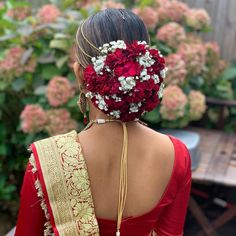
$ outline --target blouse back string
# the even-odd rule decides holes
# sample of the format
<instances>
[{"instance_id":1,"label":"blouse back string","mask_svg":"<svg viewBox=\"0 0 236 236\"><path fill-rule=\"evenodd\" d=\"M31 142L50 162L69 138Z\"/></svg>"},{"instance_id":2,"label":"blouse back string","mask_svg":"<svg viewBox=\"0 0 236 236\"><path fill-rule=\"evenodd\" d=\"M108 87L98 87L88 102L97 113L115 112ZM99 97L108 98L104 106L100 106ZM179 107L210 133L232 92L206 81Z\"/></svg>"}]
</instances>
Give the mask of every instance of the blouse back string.
<instances>
[{"instance_id":1,"label":"blouse back string","mask_svg":"<svg viewBox=\"0 0 236 236\"><path fill-rule=\"evenodd\" d=\"M91 127L94 123L101 124L114 121L121 123L123 128L123 142L122 153L120 163L120 167L119 186L119 191L117 215L117 227L116 236L120 236L120 230L122 219L122 217L126 201L127 195L127 189L128 183L127 179L128 165L127 159L128 153L128 133L126 123L118 120L112 119L105 119L107 120L102 119L99 119L95 120L91 120L84 130L85 130ZM140 122L139 120L136 121Z\"/></svg>"}]
</instances>

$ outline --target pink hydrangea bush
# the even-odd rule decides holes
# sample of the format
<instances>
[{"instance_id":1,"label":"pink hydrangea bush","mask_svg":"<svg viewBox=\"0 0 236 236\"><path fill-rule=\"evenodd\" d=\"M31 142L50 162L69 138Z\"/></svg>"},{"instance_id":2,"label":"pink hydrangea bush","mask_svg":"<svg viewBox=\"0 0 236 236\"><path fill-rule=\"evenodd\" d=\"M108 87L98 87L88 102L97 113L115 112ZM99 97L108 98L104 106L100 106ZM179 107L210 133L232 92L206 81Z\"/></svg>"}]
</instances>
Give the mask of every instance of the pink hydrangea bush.
<instances>
[{"instance_id":1,"label":"pink hydrangea bush","mask_svg":"<svg viewBox=\"0 0 236 236\"><path fill-rule=\"evenodd\" d=\"M206 29L210 27L210 22L211 24L210 18L206 10L202 9L191 9L185 13L185 21L186 25L192 28L192 29L200 31Z\"/></svg>"},{"instance_id":2,"label":"pink hydrangea bush","mask_svg":"<svg viewBox=\"0 0 236 236\"><path fill-rule=\"evenodd\" d=\"M56 21L56 20L61 14L60 10L55 5L51 4L45 4L47 5L43 5L39 10L37 14L38 17L42 23L51 23Z\"/></svg>"},{"instance_id":3,"label":"pink hydrangea bush","mask_svg":"<svg viewBox=\"0 0 236 236\"><path fill-rule=\"evenodd\" d=\"M132 11L136 14L144 21L145 25L149 28L153 28L157 25L158 19L158 15L157 11L153 8L148 6L146 6L142 8L134 8Z\"/></svg>"},{"instance_id":4,"label":"pink hydrangea bush","mask_svg":"<svg viewBox=\"0 0 236 236\"><path fill-rule=\"evenodd\" d=\"M75 2L75 4L76 8L82 9L80 8L86 9L90 7L95 6L101 3L100 0L79 0Z\"/></svg>"},{"instance_id":5,"label":"pink hydrangea bush","mask_svg":"<svg viewBox=\"0 0 236 236\"><path fill-rule=\"evenodd\" d=\"M202 72L206 62L206 50L203 44L185 43L184 43L180 45L178 49L178 54L181 55L181 56L185 62L188 74L189 75L196 75Z\"/></svg>"},{"instance_id":6,"label":"pink hydrangea bush","mask_svg":"<svg viewBox=\"0 0 236 236\"><path fill-rule=\"evenodd\" d=\"M170 85L168 84L175 85L183 85L183 82L184 84L187 73L186 66L184 61L181 56L181 55L174 53L176 54L169 54L169 55L165 57L166 65L168 69L167 77L165 79L165 84Z\"/></svg>"},{"instance_id":7,"label":"pink hydrangea bush","mask_svg":"<svg viewBox=\"0 0 236 236\"><path fill-rule=\"evenodd\" d=\"M181 22L184 20L185 14L189 11L189 7L184 3L179 1L173 0L174 1L169 1L163 4L163 2L160 7L157 11L159 17L159 21L163 23L165 22L172 21L177 22Z\"/></svg>"},{"instance_id":8,"label":"pink hydrangea bush","mask_svg":"<svg viewBox=\"0 0 236 236\"><path fill-rule=\"evenodd\" d=\"M203 42L202 38L201 38L197 35L196 34L191 32L192 33L188 33L187 32L186 37L185 43L194 44L203 44Z\"/></svg>"},{"instance_id":9,"label":"pink hydrangea bush","mask_svg":"<svg viewBox=\"0 0 236 236\"><path fill-rule=\"evenodd\" d=\"M7 51L3 60L0 60L0 78L4 79L4 80L9 82L16 78L20 76L25 72L29 72L33 73L35 71L36 65L36 61L34 57L30 57L26 63L24 64L21 63L22 58L26 50L20 47L12 47Z\"/></svg>"},{"instance_id":10,"label":"pink hydrangea bush","mask_svg":"<svg viewBox=\"0 0 236 236\"><path fill-rule=\"evenodd\" d=\"M215 56L220 57L220 48L217 42L213 41L209 41L211 42L206 42L205 45L206 49L208 53L213 53Z\"/></svg>"},{"instance_id":11,"label":"pink hydrangea bush","mask_svg":"<svg viewBox=\"0 0 236 236\"><path fill-rule=\"evenodd\" d=\"M189 105L190 109L189 111L190 119L193 120L197 120L201 119L203 115L206 110L206 103L204 94L203 94L199 91L192 90L189 94L188 97Z\"/></svg>"},{"instance_id":12,"label":"pink hydrangea bush","mask_svg":"<svg viewBox=\"0 0 236 236\"><path fill-rule=\"evenodd\" d=\"M4 9L5 7L5 3L4 2L0 2L0 9Z\"/></svg>"},{"instance_id":13,"label":"pink hydrangea bush","mask_svg":"<svg viewBox=\"0 0 236 236\"><path fill-rule=\"evenodd\" d=\"M21 129L26 133L34 133L39 132L43 130L47 122L47 115L46 113L40 105L36 104L34 105L26 105L20 116L21 120Z\"/></svg>"},{"instance_id":14,"label":"pink hydrangea bush","mask_svg":"<svg viewBox=\"0 0 236 236\"><path fill-rule=\"evenodd\" d=\"M18 7L10 9L7 11L6 15L11 18L18 21L22 21L27 18L27 17L31 15L31 8L27 6L21 6L23 7Z\"/></svg>"},{"instance_id":15,"label":"pink hydrangea bush","mask_svg":"<svg viewBox=\"0 0 236 236\"><path fill-rule=\"evenodd\" d=\"M47 111L46 111L48 122L46 126L45 125L45 129L49 134L50 135L62 134L68 132L72 130L77 129L77 122L71 118L71 116L68 110L66 109L52 109Z\"/></svg>"},{"instance_id":16,"label":"pink hydrangea bush","mask_svg":"<svg viewBox=\"0 0 236 236\"><path fill-rule=\"evenodd\" d=\"M48 99L49 104L54 107L55 107L66 104L68 100L74 96L75 91L73 87L67 78L59 76L54 76L50 81L48 85L46 95Z\"/></svg>"},{"instance_id":17,"label":"pink hydrangea bush","mask_svg":"<svg viewBox=\"0 0 236 236\"><path fill-rule=\"evenodd\" d=\"M123 9L125 8L125 5L124 4L109 0L107 1L103 1L101 6L101 10L107 9L108 8Z\"/></svg>"},{"instance_id":18,"label":"pink hydrangea bush","mask_svg":"<svg viewBox=\"0 0 236 236\"><path fill-rule=\"evenodd\" d=\"M205 42L206 56L206 61L207 69L208 70L204 71L203 76L205 80L206 83L210 84L214 83L227 67L227 63L224 61L220 59L220 50L219 45L215 42L207 42L206 44Z\"/></svg>"},{"instance_id":19,"label":"pink hydrangea bush","mask_svg":"<svg viewBox=\"0 0 236 236\"><path fill-rule=\"evenodd\" d=\"M174 85L169 85L164 89L163 98L161 102L160 113L162 117L164 120L173 121L184 116L185 114L186 107L187 103L188 102L187 97L182 90L178 86Z\"/></svg>"},{"instance_id":20,"label":"pink hydrangea bush","mask_svg":"<svg viewBox=\"0 0 236 236\"><path fill-rule=\"evenodd\" d=\"M155 0L154 2L156 7L158 7L158 8L168 3L170 1L168 0Z\"/></svg>"},{"instance_id":21,"label":"pink hydrangea bush","mask_svg":"<svg viewBox=\"0 0 236 236\"><path fill-rule=\"evenodd\" d=\"M186 34L184 28L179 24L175 22L171 22L167 24L166 24L159 29L156 35L156 38L161 41L165 43L167 45L173 48L177 48L178 45L183 42L186 38Z\"/></svg>"}]
</instances>

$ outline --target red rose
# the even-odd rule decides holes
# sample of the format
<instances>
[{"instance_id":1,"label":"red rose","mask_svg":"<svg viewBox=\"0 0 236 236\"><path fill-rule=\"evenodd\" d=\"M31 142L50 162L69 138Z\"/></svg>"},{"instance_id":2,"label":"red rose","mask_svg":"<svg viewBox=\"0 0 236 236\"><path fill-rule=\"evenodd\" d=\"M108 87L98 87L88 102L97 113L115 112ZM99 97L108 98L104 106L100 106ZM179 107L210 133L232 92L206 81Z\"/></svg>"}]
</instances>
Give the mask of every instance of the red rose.
<instances>
[{"instance_id":1,"label":"red rose","mask_svg":"<svg viewBox=\"0 0 236 236\"><path fill-rule=\"evenodd\" d=\"M164 58L160 56L158 50L146 48L146 45L140 44L136 41L131 44L126 44L127 48L125 49L117 49L113 52L108 52L105 62L105 66L108 66L111 71L102 70L103 74L97 74L94 69L93 65L89 65L84 72L84 77L88 91L90 91L99 94L104 97L108 110L103 112L109 115L111 111L117 110L121 112L119 120L124 121L130 121L140 117L144 111L150 111L156 107L160 102L158 96L159 86L163 79L159 73L165 68L165 62ZM119 89L120 85L118 78L121 76L127 77L132 76L132 77L139 76L144 67L138 63L137 58L146 53L148 50L155 62L152 66L146 68L148 75L152 76L157 73L161 81L156 85L153 79L141 81L140 79L135 79L136 83L135 87L133 88L131 92L125 93ZM136 104L141 103L137 112L130 112L130 104L132 103ZM121 98L121 101L116 102L111 96L115 95ZM93 104L99 109L94 96L92 99Z\"/></svg>"},{"instance_id":2,"label":"red rose","mask_svg":"<svg viewBox=\"0 0 236 236\"><path fill-rule=\"evenodd\" d=\"M121 65L115 68L114 72L117 77L124 76L124 77L133 76L139 75L141 71L141 67L139 63L137 62L130 61L128 62L123 65Z\"/></svg>"},{"instance_id":3,"label":"red rose","mask_svg":"<svg viewBox=\"0 0 236 236\"><path fill-rule=\"evenodd\" d=\"M85 82L90 82L92 80L96 79L97 75L95 70L94 69L93 65L89 65L85 68L84 73L84 78Z\"/></svg>"},{"instance_id":4,"label":"red rose","mask_svg":"<svg viewBox=\"0 0 236 236\"><path fill-rule=\"evenodd\" d=\"M117 64L121 64L125 63L126 59L126 57L124 57L122 49L118 49L120 48L116 49L113 53L109 53L106 58L104 64L108 66L109 68L113 69Z\"/></svg>"},{"instance_id":5,"label":"red rose","mask_svg":"<svg viewBox=\"0 0 236 236\"><path fill-rule=\"evenodd\" d=\"M145 49L146 46L143 44L139 44L137 43L139 42L135 41L131 44L127 45L127 55L128 57L132 56L130 57L135 57L139 56L140 53L144 55L146 51L146 47Z\"/></svg>"}]
</instances>

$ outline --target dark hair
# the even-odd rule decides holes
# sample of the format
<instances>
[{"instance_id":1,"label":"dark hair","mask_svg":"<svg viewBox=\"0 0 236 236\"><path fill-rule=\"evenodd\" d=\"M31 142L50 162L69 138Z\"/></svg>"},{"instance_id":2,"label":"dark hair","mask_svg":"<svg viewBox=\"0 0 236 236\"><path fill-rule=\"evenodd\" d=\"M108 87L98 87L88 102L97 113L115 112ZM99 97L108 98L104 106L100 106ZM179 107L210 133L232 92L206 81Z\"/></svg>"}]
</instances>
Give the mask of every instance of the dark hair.
<instances>
[{"instance_id":1,"label":"dark hair","mask_svg":"<svg viewBox=\"0 0 236 236\"><path fill-rule=\"evenodd\" d=\"M128 43L132 43L133 40L146 41L149 45L149 37L147 29L143 21L135 14L131 11L126 9L118 9L108 8L93 15L88 18L83 25L83 34L94 46L98 48L104 44L112 41L123 40ZM81 32L81 25L78 30L77 39L76 39L83 50L85 52L92 57L97 56L100 52L90 45L84 38ZM91 58L84 54L77 44L77 56L79 61L84 68L89 64L91 64Z\"/></svg>"}]
</instances>

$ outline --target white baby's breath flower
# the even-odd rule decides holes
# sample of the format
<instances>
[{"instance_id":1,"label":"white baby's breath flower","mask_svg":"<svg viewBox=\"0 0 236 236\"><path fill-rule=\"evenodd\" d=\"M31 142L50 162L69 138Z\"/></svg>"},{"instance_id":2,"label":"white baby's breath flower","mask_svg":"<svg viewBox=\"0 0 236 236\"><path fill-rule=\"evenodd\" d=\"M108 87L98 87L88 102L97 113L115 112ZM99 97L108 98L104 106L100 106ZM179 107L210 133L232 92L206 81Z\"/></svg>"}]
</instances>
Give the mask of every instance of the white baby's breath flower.
<instances>
[{"instance_id":1,"label":"white baby's breath flower","mask_svg":"<svg viewBox=\"0 0 236 236\"><path fill-rule=\"evenodd\" d=\"M115 111L111 111L110 114L111 115L117 118L121 118L120 117L121 112L118 110L113 110Z\"/></svg>"},{"instance_id":2,"label":"white baby's breath flower","mask_svg":"<svg viewBox=\"0 0 236 236\"><path fill-rule=\"evenodd\" d=\"M131 77L127 77L121 76L117 79L120 81L121 87L120 85L119 90L127 92L131 90L134 86L135 88L136 83L135 78L130 76Z\"/></svg>"},{"instance_id":3,"label":"white baby's breath flower","mask_svg":"<svg viewBox=\"0 0 236 236\"><path fill-rule=\"evenodd\" d=\"M160 71L160 75L164 78L166 77L166 73L168 70L168 68L166 66L164 69Z\"/></svg>"},{"instance_id":4,"label":"white baby's breath flower","mask_svg":"<svg viewBox=\"0 0 236 236\"><path fill-rule=\"evenodd\" d=\"M95 96L97 100L96 99L96 104L98 104L99 109L107 111L108 110L107 105L104 99L100 94L96 94Z\"/></svg>"},{"instance_id":5,"label":"white baby's breath flower","mask_svg":"<svg viewBox=\"0 0 236 236\"><path fill-rule=\"evenodd\" d=\"M110 42L111 46L111 51L114 51L118 48L122 49L126 49L126 45L124 41L122 40L118 40L116 41L112 41Z\"/></svg>"},{"instance_id":6,"label":"white baby's breath flower","mask_svg":"<svg viewBox=\"0 0 236 236\"><path fill-rule=\"evenodd\" d=\"M165 86L164 83L161 83L158 93L158 97L159 99L163 97L163 91Z\"/></svg>"},{"instance_id":7,"label":"white baby's breath flower","mask_svg":"<svg viewBox=\"0 0 236 236\"><path fill-rule=\"evenodd\" d=\"M119 97L115 94L114 93L111 97L116 100L114 101L117 102L121 101L121 98Z\"/></svg>"},{"instance_id":8,"label":"white baby's breath flower","mask_svg":"<svg viewBox=\"0 0 236 236\"><path fill-rule=\"evenodd\" d=\"M145 55L142 56L138 58L138 60L139 64L145 66L143 67L148 67L154 64L155 62L154 58L153 60L152 58L149 51L146 51Z\"/></svg>"},{"instance_id":9,"label":"white baby's breath flower","mask_svg":"<svg viewBox=\"0 0 236 236\"><path fill-rule=\"evenodd\" d=\"M105 63L106 56L98 56L98 57L94 59L92 57L93 66L94 64L94 70L97 72L95 73L100 73L104 66L104 61Z\"/></svg>"},{"instance_id":10,"label":"white baby's breath flower","mask_svg":"<svg viewBox=\"0 0 236 236\"><path fill-rule=\"evenodd\" d=\"M130 103L130 106L129 111L132 112L138 112L138 108L139 108L138 104L132 103Z\"/></svg>"},{"instance_id":11,"label":"white baby's breath flower","mask_svg":"<svg viewBox=\"0 0 236 236\"><path fill-rule=\"evenodd\" d=\"M145 41L137 41L137 44L141 45L139 44L147 45L147 42Z\"/></svg>"},{"instance_id":12,"label":"white baby's breath flower","mask_svg":"<svg viewBox=\"0 0 236 236\"><path fill-rule=\"evenodd\" d=\"M90 92L88 92L84 95L88 98L92 98L94 96L92 92L88 91Z\"/></svg>"},{"instance_id":13,"label":"white baby's breath flower","mask_svg":"<svg viewBox=\"0 0 236 236\"><path fill-rule=\"evenodd\" d=\"M158 84L160 81L159 76L157 74L153 74L155 75L152 75L152 79L153 79L155 84Z\"/></svg>"},{"instance_id":14,"label":"white baby's breath flower","mask_svg":"<svg viewBox=\"0 0 236 236\"><path fill-rule=\"evenodd\" d=\"M150 75L147 74L147 69L143 69L140 74L141 80L142 81L149 80L150 79Z\"/></svg>"}]
</instances>

